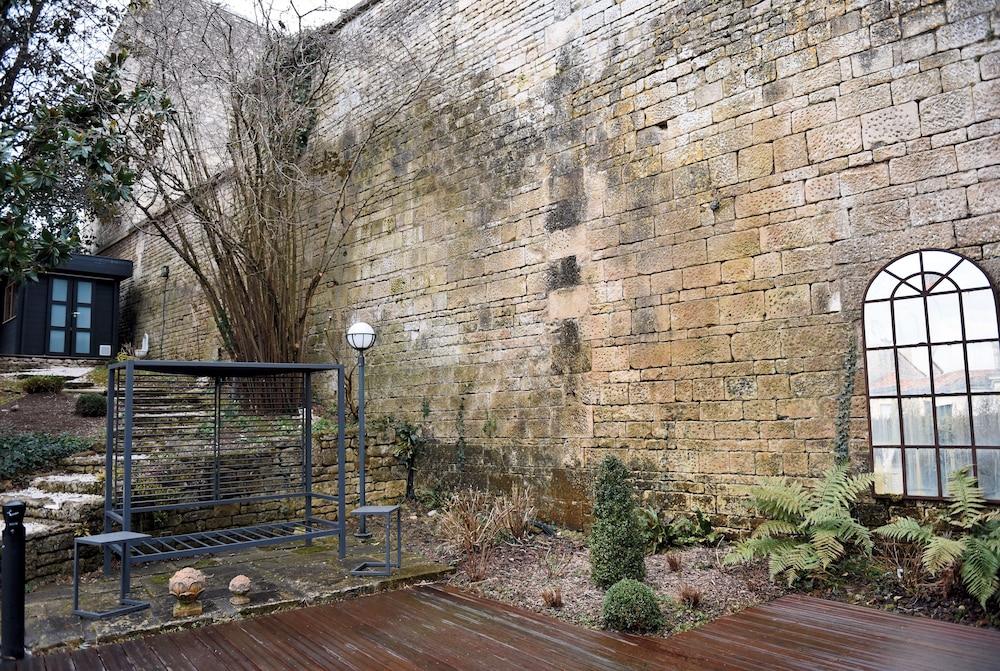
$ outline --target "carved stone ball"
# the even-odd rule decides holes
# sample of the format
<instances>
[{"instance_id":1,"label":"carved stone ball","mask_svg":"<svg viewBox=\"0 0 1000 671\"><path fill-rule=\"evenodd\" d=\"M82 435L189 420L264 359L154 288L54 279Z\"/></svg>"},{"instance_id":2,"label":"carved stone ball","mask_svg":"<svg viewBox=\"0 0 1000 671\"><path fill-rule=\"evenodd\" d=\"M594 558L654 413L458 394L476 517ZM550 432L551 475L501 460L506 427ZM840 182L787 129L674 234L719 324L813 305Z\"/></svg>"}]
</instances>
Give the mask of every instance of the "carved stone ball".
<instances>
[{"instance_id":1,"label":"carved stone ball","mask_svg":"<svg viewBox=\"0 0 1000 671\"><path fill-rule=\"evenodd\" d=\"M189 567L178 571L170 578L169 585L169 591L173 595L182 603L190 603L197 599L198 597L205 589L206 577L204 573L197 569Z\"/></svg>"},{"instance_id":2,"label":"carved stone ball","mask_svg":"<svg viewBox=\"0 0 1000 671\"><path fill-rule=\"evenodd\" d=\"M248 576L242 575L238 575L232 579L229 585L229 589L232 594L230 601L233 605L247 605L250 601L248 594L252 588L252 581Z\"/></svg>"}]
</instances>

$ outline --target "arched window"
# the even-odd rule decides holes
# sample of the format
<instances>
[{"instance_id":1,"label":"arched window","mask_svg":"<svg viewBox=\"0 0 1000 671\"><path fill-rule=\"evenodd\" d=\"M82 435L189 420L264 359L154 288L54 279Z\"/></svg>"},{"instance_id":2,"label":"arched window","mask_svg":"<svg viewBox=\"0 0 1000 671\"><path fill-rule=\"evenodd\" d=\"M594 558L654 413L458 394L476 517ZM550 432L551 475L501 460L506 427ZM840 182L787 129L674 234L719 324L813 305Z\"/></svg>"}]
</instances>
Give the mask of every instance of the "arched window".
<instances>
[{"instance_id":1,"label":"arched window","mask_svg":"<svg viewBox=\"0 0 1000 671\"><path fill-rule=\"evenodd\" d=\"M988 499L1000 500L1000 343L996 300L990 280L975 263L951 251L925 250L907 254L890 263L871 281L864 299L864 329L871 443L876 493L935 499L946 495L949 474L970 465Z\"/></svg>"}]
</instances>

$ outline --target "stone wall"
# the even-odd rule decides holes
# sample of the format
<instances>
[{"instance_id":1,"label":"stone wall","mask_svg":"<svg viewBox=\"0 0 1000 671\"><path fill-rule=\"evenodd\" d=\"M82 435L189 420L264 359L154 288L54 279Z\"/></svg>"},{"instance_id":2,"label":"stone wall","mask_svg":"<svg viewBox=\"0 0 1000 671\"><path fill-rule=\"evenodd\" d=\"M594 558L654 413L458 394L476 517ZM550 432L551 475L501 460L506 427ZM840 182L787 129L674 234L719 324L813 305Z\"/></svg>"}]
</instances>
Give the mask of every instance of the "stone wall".
<instances>
[{"instance_id":1,"label":"stone wall","mask_svg":"<svg viewBox=\"0 0 1000 671\"><path fill-rule=\"evenodd\" d=\"M1000 276L1000 16L996 0L617 1L527 0L373 1L331 33L368 41L374 53L388 54L338 76L318 128L320 141L349 152L358 137L430 72L415 97L366 158L352 191L355 203L374 202L347 235L343 261L331 274L313 316L317 332L363 317L377 326L380 340L369 356L369 416L392 414L424 422L436 445L420 478L504 488L517 481L533 484L546 516L575 525L587 521L590 470L605 454L618 453L637 471L644 497L671 510L704 509L722 526L741 527L746 486L767 475L812 476L832 463L837 397L844 392L844 356L859 343L860 300L867 282L888 260L919 247L954 249L980 262L995 280ZM136 276L125 292L136 334L158 328L157 272L169 257L156 238L135 232L104 251L136 260ZM192 281L172 271L165 354L204 357L215 339ZM853 387L851 457L859 465L869 461L862 369ZM310 206L304 225L325 223L329 204L319 200ZM347 357L336 336L314 358ZM420 67L400 66L403 42Z\"/></svg>"}]
</instances>

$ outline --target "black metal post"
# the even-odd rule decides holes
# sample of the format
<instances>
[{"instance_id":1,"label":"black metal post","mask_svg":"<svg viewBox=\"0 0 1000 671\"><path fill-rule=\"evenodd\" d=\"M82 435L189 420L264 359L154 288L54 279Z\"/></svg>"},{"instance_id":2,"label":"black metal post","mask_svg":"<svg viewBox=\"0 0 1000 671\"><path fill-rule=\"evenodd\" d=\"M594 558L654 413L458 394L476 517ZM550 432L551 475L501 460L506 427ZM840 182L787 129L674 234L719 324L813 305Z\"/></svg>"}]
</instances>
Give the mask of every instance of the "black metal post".
<instances>
[{"instance_id":1,"label":"black metal post","mask_svg":"<svg viewBox=\"0 0 1000 671\"><path fill-rule=\"evenodd\" d=\"M25 528L23 523L26 507L24 503L19 501L12 501L3 505L3 517L5 525L2 535L2 559L0 565L2 597L0 635L0 655L4 659L24 659L25 619Z\"/></svg>"},{"instance_id":2,"label":"black metal post","mask_svg":"<svg viewBox=\"0 0 1000 671\"><path fill-rule=\"evenodd\" d=\"M337 497L339 530L338 531L338 554L340 559L344 559L346 555L346 508L345 504L346 474L345 444L346 412L345 384L346 372L345 367L341 366L337 369L337 408L338 425L337 444L338 478Z\"/></svg>"},{"instance_id":3,"label":"black metal post","mask_svg":"<svg viewBox=\"0 0 1000 671\"><path fill-rule=\"evenodd\" d=\"M307 372L303 377L303 429L302 433L303 443L303 476L305 496L304 501L304 515L309 531L313 531L312 522L312 388L311 374ZM309 547L312 543L311 537L306 539L305 545Z\"/></svg>"},{"instance_id":4,"label":"black metal post","mask_svg":"<svg viewBox=\"0 0 1000 671\"><path fill-rule=\"evenodd\" d=\"M366 507L366 457L365 434L365 357L363 351L359 351L359 362L358 366L359 376L358 388L359 392L358 411L358 454L359 476L359 507ZM359 538L370 538L372 534L367 529L366 516L361 514L358 531L354 535Z\"/></svg>"}]
</instances>

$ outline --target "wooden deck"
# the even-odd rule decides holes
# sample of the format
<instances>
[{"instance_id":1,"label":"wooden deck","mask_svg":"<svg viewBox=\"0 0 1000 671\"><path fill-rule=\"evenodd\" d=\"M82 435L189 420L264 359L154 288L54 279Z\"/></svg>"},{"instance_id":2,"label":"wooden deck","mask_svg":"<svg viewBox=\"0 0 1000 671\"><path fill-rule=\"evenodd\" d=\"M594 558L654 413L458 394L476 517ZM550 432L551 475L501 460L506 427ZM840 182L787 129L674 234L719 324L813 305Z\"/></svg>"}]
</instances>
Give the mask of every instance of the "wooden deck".
<instances>
[{"instance_id":1,"label":"wooden deck","mask_svg":"<svg viewBox=\"0 0 1000 671\"><path fill-rule=\"evenodd\" d=\"M579 670L668 669L680 671L743 670L898 669L908 671L939 671L992 670L1000 669L1000 633L917 618L912 618L801 596L791 596L717 620L698 629L666 639L632 637L585 629L550 618L447 588L419 587L333 604L27 660L16 668L48 671L145 670L172 669L177 671L303 669L401 670L434 669L568 669Z\"/></svg>"}]
</instances>

